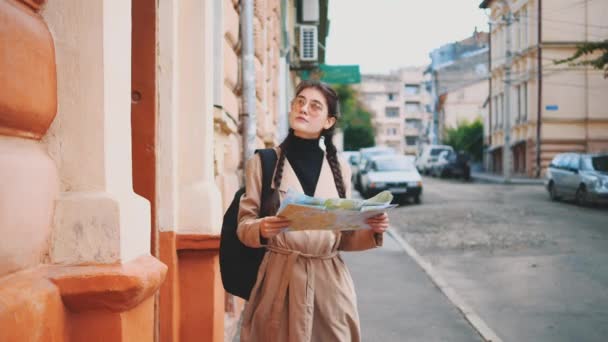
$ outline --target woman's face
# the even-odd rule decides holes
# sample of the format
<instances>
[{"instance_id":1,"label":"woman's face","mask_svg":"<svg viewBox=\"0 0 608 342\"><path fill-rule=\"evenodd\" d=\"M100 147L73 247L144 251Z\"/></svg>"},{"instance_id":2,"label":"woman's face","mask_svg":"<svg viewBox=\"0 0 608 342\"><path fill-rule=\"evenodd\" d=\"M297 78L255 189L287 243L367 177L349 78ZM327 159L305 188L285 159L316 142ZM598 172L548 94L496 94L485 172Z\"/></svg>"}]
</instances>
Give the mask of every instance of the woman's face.
<instances>
[{"instance_id":1,"label":"woman's face","mask_svg":"<svg viewBox=\"0 0 608 342\"><path fill-rule=\"evenodd\" d=\"M291 104L291 109L289 117L290 126L294 131L295 135L302 138L311 139L318 138L323 129L329 129L336 122L335 118L329 116L327 103L323 93L315 88L310 87L301 91L294 99Z\"/></svg>"}]
</instances>

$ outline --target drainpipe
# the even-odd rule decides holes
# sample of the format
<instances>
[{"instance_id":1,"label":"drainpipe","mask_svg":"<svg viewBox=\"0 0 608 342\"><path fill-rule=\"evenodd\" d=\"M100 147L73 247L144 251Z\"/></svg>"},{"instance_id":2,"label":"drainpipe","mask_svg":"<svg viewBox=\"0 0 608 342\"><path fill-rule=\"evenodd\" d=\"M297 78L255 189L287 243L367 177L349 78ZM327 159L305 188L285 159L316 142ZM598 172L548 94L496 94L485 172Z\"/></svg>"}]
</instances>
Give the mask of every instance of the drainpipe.
<instances>
[{"instance_id":1,"label":"drainpipe","mask_svg":"<svg viewBox=\"0 0 608 342\"><path fill-rule=\"evenodd\" d=\"M536 134L536 176L538 179L541 175L541 123L542 101L542 0L538 0L538 39L537 70L538 74L537 78L538 86L537 117Z\"/></svg>"},{"instance_id":2,"label":"drainpipe","mask_svg":"<svg viewBox=\"0 0 608 342\"><path fill-rule=\"evenodd\" d=\"M243 150L243 160L246 161L253 156L255 149L255 142L257 127L256 106L254 53L253 30L253 0L241 0L241 35L242 47L241 51L242 69L241 73L243 88L242 94L243 110L240 116L242 124Z\"/></svg>"},{"instance_id":3,"label":"drainpipe","mask_svg":"<svg viewBox=\"0 0 608 342\"><path fill-rule=\"evenodd\" d=\"M489 25L488 44L488 68L489 72L488 93L489 100L488 102L489 130L488 128L489 136L488 143L491 149L493 140L492 138L493 134L492 117L492 97L493 99L492 92L492 40L491 36L492 32L492 24L490 21ZM491 159L491 155L486 157ZM493 171L493 166L492 169Z\"/></svg>"}]
</instances>

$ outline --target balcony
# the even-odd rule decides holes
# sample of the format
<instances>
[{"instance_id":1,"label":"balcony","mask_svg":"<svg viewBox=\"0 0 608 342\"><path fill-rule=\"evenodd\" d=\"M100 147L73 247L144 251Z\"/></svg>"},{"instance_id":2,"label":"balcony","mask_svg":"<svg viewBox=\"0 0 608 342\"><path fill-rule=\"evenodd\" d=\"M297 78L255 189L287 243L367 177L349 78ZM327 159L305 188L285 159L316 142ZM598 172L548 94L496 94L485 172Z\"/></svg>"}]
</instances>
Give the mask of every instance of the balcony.
<instances>
[{"instance_id":1,"label":"balcony","mask_svg":"<svg viewBox=\"0 0 608 342\"><path fill-rule=\"evenodd\" d=\"M411 127L406 127L403 131L403 135L406 136L419 136L420 132L419 128Z\"/></svg>"}]
</instances>

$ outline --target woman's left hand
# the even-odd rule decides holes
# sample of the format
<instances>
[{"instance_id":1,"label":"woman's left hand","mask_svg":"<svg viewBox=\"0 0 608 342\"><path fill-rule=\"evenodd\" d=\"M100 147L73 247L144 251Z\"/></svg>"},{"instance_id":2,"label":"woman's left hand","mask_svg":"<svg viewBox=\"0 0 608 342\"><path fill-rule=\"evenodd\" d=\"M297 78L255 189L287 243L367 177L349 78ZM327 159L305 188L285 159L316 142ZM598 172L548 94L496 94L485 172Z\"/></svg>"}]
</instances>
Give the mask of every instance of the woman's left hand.
<instances>
[{"instance_id":1,"label":"woman's left hand","mask_svg":"<svg viewBox=\"0 0 608 342\"><path fill-rule=\"evenodd\" d=\"M389 219L387 213L383 213L378 215L371 217L366 220L366 223L369 224L372 230L377 233L383 233L388 229L389 225Z\"/></svg>"}]
</instances>

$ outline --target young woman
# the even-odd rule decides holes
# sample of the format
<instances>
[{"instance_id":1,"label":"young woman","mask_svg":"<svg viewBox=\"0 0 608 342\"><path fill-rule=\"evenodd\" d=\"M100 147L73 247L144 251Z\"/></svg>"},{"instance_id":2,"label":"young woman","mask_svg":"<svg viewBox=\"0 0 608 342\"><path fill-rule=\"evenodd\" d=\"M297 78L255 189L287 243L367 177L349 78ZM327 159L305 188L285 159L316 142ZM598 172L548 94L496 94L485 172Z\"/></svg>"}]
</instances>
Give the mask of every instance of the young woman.
<instances>
[{"instance_id":1,"label":"young woman","mask_svg":"<svg viewBox=\"0 0 608 342\"><path fill-rule=\"evenodd\" d=\"M273 192L269 203L260 203L261 191L261 160L257 154L246 163L246 193L240 201L238 236L243 243L251 247L266 247L267 252L260 267L256 283L244 312L241 330L241 341L361 341L355 291L351 277L338 252L363 250L381 246L383 234L388 227L389 220L386 214L379 215L368 220L371 229L341 232L318 230L283 232L290 222L279 216L258 217L261 206L270 206L272 213L276 213L281 199L290 188L308 195L325 198L351 197L350 168L346 162L338 160L336 149L332 141L333 132L339 116L339 107L337 93L324 83L305 81L298 85L289 115L290 133L277 149L278 159L272 186ZM320 138L325 142L325 153L319 146Z\"/></svg>"}]
</instances>

